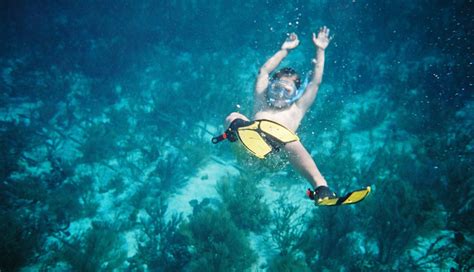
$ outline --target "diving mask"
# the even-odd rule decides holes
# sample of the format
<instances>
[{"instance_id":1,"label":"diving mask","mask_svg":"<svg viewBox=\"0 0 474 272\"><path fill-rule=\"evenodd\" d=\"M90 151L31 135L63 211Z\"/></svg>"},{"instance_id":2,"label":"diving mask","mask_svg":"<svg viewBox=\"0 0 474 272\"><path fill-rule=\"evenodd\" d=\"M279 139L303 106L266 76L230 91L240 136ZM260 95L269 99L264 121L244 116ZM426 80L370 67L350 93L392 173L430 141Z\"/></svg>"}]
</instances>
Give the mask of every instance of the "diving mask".
<instances>
[{"instance_id":1,"label":"diving mask","mask_svg":"<svg viewBox=\"0 0 474 272\"><path fill-rule=\"evenodd\" d=\"M296 91L296 87L295 86L292 82L285 80L275 80L269 85L268 92L269 97L276 99L291 99L294 95Z\"/></svg>"},{"instance_id":2,"label":"diving mask","mask_svg":"<svg viewBox=\"0 0 474 272\"><path fill-rule=\"evenodd\" d=\"M302 96L305 90L308 83L308 75L304 82L300 87L301 88L296 88L295 84L290 81L282 79L275 80L270 83L267 89L267 101L270 106L277 108L283 108L288 107L292 104Z\"/></svg>"}]
</instances>

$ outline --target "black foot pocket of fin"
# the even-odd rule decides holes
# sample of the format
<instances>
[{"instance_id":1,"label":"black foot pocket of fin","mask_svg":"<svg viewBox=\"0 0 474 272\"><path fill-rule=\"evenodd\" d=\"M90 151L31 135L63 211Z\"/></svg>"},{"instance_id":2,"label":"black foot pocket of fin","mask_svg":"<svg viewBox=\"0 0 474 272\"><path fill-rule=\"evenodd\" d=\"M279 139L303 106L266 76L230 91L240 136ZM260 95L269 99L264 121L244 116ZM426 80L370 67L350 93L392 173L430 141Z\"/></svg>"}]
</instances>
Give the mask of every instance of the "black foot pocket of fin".
<instances>
[{"instance_id":1,"label":"black foot pocket of fin","mask_svg":"<svg viewBox=\"0 0 474 272\"><path fill-rule=\"evenodd\" d=\"M233 142L237 141L237 132L238 128L252 124L252 122L243 120L243 119L238 118L233 121L232 122L226 131L222 134L218 136L212 138L212 144L216 144L226 139L227 139L231 142Z\"/></svg>"}]
</instances>

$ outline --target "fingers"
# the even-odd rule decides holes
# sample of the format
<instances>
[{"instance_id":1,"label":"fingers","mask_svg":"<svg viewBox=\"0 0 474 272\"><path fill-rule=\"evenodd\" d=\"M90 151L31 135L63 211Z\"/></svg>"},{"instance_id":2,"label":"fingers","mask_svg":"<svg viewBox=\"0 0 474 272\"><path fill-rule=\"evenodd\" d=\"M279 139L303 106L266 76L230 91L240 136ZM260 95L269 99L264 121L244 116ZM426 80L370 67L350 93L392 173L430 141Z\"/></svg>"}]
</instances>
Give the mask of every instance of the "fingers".
<instances>
[{"instance_id":1,"label":"fingers","mask_svg":"<svg viewBox=\"0 0 474 272\"><path fill-rule=\"evenodd\" d=\"M292 41L296 40L298 38L296 34L297 33L292 33L289 35L289 39Z\"/></svg>"},{"instance_id":2,"label":"fingers","mask_svg":"<svg viewBox=\"0 0 474 272\"><path fill-rule=\"evenodd\" d=\"M330 29L325 26L324 26L319 29L319 33L325 34L325 35L329 36Z\"/></svg>"},{"instance_id":3,"label":"fingers","mask_svg":"<svg viewBox=\"0 0 474 272\"><path fill-rule=\"evenodd\" d=\"M298 38L297 34L293 32L294 33L287 34L288 36L286 40L287 41L296 41Z\"/></svg>"}]
</instances>

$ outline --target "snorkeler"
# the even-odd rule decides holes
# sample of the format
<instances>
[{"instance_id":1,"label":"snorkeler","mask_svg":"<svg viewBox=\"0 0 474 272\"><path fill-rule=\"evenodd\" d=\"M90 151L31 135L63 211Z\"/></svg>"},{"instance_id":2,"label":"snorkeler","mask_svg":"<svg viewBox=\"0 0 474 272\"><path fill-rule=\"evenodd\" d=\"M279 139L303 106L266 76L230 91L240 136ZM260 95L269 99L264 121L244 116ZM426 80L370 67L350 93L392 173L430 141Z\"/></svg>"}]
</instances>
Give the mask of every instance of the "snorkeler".
<instances>
[{"instance_id":1,"label":"snorkeler","mask_svg":"<svg viewBox=\"0 0 474 272\"><path fill-rule=\"evenodd\" d=\"M315 191L308 189L307 195L315 201L317 205L338 205L355 203L363 199L368 194L367 189L361 193L339 199L329 188L327 182L320 172L314 160L296 136L296 132L305 114L314 102L322 80L325 58L325 50L330 42L329 29L325 26L320 29L318 34L313 33L312 39L316 50L316 57L314 61L314 70L311 76L302 83L299 75L291 68L284 68L270 76L290 51L298 46L300 42L296 34L292 33L283 43L280 50L273 55L260 69L256 81L254 96L253 121L238 112L232 112L226 119L226 125L227 129L225 133L212 139L213 143L217 143L225 139L232 141L238 140L254 155L262 159L274 151L282 149L289 155L289 161L296 170L309 181Z\"/></svg>"}]
</instances>

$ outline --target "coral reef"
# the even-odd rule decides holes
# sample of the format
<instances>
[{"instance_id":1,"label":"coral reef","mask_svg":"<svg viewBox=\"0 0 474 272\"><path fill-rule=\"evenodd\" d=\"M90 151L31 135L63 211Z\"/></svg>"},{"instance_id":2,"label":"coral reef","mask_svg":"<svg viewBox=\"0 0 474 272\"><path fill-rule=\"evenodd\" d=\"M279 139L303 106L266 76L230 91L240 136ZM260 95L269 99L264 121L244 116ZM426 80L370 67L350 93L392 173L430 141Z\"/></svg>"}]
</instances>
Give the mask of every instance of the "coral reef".
<instances>
[{"instance_id":1,"label":"coral reef","mask_svg":"<svg viewBox=\"0 0 474 272\"><path fill-rule=\"evenodd\" d=\"M78 148L82 155L82 162L88 164L102 161L108 158L113 155L116 151L117 135L111 124L90 124L86 129L84 133L84 141Z\"/></svg>"},{"instance_id":2,"label":"coral reef","mask_svg":"<svg viewBox=\"0 0 474 272\"><path fill-rule=\"evenodd\" d=\"M239 228L250 231L257 232L263 232L270 222L270 211L268 206L263 199L264 194L257 186L257 184L250 173L241 172L237 178L233 179L228 177L220 181L217 185L217 190L222 199L223 206L230 214L233 221Z\"/></svg>"},{"instance_id":3,"label":"coral reef","mask_svg":"<svg viewBox=\"0 0 474 272\"><path fill-rule=\"evenodd\" d=\"M367 220L367 225L363 231L370 235L374 239L377 246L377 251L369 254L374 254L371 259L382 266L396 263L395 261L409 248L414 245L416 237L424 232L427 225L434 220L438 220L437 216L442 216L441 211L436 211L437 207L433 197L429 192L424 192L416 191L410 184L403 180L396 180L390 181L388 180L378 184L376 194L376 196L368 200L364 214L372 214ZM413 213L414 209L418 213Z\"/></svg>"},{"instance_id":4,"label":"coral reef","mask_svg":"<svg viewBox=\"0 0 474 272\"><path fill-rule=\"evenodd\" d=\"M41 221L43 221L37 216L38 211L33 211L27 208L12 210L7 210L2 206L0 212L0 230L2 234L0 241L0 269L6 271L16 271L33 261L37 258L36 252L40 252L42 247L45 242L44 227Z\"/></svg>"},{"instance_id":5,"label":"coral reef","mask_svg":"<svg viewBox=\"0 0 474 272\"><path fill-rule=\"evenodd\" d=\"M110 224L99 222L93 222L92 227L85 234L72 237L68 239L59 239L61 242L61 247L58 252L57 260L62 261L68 264L70 269L77 271L112 271L122 266L125 262L127 253L124 238Z\"/></svg>"},{"instance_id":6,"label":"coral reef","mask_svg":"<svg viewBox=\"0 0 474 272\"><path fill-rule=\"evenodd\" d=\"M179 227L182 222L182 218L175 214L169 222L165 222L164 216L167 208L163 201L158 200L156 204L145 208L146 213L140 220L141 230L143 234L139 241L137 254L129 262L140 264L146 264L148 269L162 271L176 271L180 270L189 262L191 255L188 249L188 245L186 237L180 233Z\"/></svg>"},{"instance_id":7,"label":"coral reef","mask_svg":"<svg viewBox=\"0 0 474 272\"><path fill-rule=\"evenodd\" d=\"M0 122L0 180L4 180L10 176L14 172L19 169L18 164L24 151L30 144L32 140L31 138L33 135L33 130L27 126L20 124L16 124L9 122Z\"/></svg>"},{"instance_id":8,"label":"coral reef","mask_svg":"<svg viewBox=\"0 0 474 272\"><path fill-rule=\"evenodd\" d=\"M201 271L204 269L210 271L245 271L249 269L256 260L256 254L252 250L246 237L243 231L238 228L233 222L229 213L224 210L215 210L211 208L206 208L201 211L190 218L188 223L183 227L190 240L190 244L193 248L192 257L188 267L192 271ZM215 222L219 222L218 226Z\"/></svg>"},{"instance_id":9,"label":"coral reef","mask_svg":"<svg viewBox=\"0 0 474 272\"><path fill-rule=\"evenodd\" d=\"M326 209L314 210L312 217L307 218L308 222L304 234L300 237L301 249L305 254L305 261L311 269L311 271L328 269L329 270L337 269L340 267L350 267L352 263L358 258L354 256L358 250L355 246L357 242L356 236L353 235L355 230L353 226L359 224L364 224L365 220L361 220L361 217L356 215L354 211L350 209L342 209L336 210Z\"/></svg>"},{"instance_id":10,"label":"coral reef","mask_svg":"<svg viewBox=\"0 0 474 272\"><path fill-rule=\"evenodd\" d=\"M0 92L0 271L26 270L128 271L240 271L265 269L275 271L473 270L473 134L472 57L471 1L426 1L391 3L380 1L341 1L225 2L202 5L198 1L140 2L59 3L47 0L39 2L3 1L1 5ZM362 186L372 185L374 190L367 200L352 207L325 208L304 206L298 194L279 194L286 191L304 191L296 174L284 163L270 165L235 155L228 143L213 147L209 139L224 129L221 124L227 113L237 111L251 117L255 75L268 56L276 50L287 33L297 32L302 43L281 63L306 74L315 51L310 36L318 25L327 25L335 35L327 52L323 84L318 92L317 103L307 112L298 134L332 188L341 193Z\"/></svg>"},{"instance_id":11,"label":"coral reef","mask_svg":"<svg viewBox=\"0 0 474 272\"><path fill-rule=\"evenodd\" d=\"M299 213L300 206L289 203L286 199L284 194L279 198L277 208L273 211L272 222L271 239L274 243L278 252L278 255L272 257L270 261L268 271L311 271L307 265L304 259L301 248L303 242L304 228L306 225L306 218Z\"/></svg>"}]
</instances>

